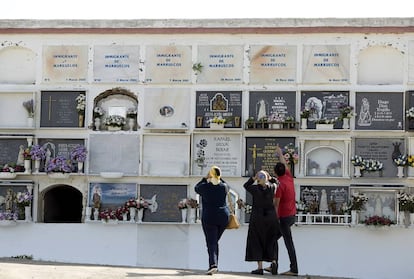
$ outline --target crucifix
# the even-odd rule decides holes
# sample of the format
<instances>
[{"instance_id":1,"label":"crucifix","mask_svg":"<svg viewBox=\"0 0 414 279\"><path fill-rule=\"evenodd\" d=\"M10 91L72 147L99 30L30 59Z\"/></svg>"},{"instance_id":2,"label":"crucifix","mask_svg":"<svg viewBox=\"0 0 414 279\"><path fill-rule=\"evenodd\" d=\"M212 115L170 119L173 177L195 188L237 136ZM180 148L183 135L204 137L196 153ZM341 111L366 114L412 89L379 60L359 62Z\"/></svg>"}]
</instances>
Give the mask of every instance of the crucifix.
<instances>
[{"instance_id":1,"label":"crucifix","mask_svg":"<svg viewBox=\"0 0 414 279\"><path fill-rule=\"evenodd\" d=\"M257 145L255 144L253 144L252 148L250 148L248 149L252 151L252 157L253 171L253 175L256 171L256 167L257 151L259 149L263 149L261 148L257 148Z\"/></svg>"},{"instance_id":2,"label":"crucifix","mask_svg":"<svg viewBox=\"0 0 414 279\"><path fill-rule=\"evenodd\" d=\"M49 94L48 99L44 100L44 102L48 102L48 120L51 121L52 107L52 102L54 102L57 100L52 100L52 96L50 95Z\"/></svg>"}]
</instances>

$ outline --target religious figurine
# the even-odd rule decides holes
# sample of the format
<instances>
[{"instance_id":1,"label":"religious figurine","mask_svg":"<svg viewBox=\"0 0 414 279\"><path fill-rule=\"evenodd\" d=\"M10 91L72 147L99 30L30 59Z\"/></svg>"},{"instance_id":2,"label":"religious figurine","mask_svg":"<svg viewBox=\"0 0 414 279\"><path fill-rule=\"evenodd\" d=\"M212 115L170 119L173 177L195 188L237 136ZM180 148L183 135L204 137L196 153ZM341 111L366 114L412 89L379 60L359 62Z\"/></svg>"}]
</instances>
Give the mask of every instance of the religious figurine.
<instances>
[{"instance_id":1,"label":"religious figurine","mask_svg":"<svg viewBox=\"0 0 414 279\"><path fill-rule=\"evenodd\" d=\"M5 199L5 207L6 211L12 211L13 207L13 190L9 188L7 191L7 193Z\"/></svg>"},{"instance_id":2,"label":"religious figurine","mask_svg":"<svg viewBox=\"0 0 414 279\"><path fill-rule=\"evenodd\" d=\"M369 102L367 98L363 98L362 101L361 107L358 120L358 125L361 126L370 126L371 124L372 118L370 112L370 106Z\"/></svg>"}]
</instances>

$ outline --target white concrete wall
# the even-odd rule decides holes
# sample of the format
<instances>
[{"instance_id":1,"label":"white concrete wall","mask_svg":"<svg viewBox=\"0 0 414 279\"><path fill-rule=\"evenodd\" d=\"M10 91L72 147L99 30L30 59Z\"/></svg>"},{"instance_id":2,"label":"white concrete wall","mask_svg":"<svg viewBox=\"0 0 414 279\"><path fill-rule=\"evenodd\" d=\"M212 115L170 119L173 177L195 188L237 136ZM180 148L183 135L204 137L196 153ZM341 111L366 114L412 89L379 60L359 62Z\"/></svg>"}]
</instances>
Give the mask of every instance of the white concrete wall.
<instances>
[{"instance_id":1,"label":"white concrete wall","mask_svg":"<svg viewBox=\"0 0 414 279\"><path fill-rule=\"evenodd\" d=\"M15 227L0 227L0 257L10 257L20 255L33 255L34 260L109 265L189 269L206 270L208 265L207 253L204 238L200 224L140 224L122 223L115 225L105 225L101 223L65 224L20 223ZM414 247L413 229L396 227L381 229L370 229L363 227L314 226L296 226L292 228L297 254L300 274L348 277L366 279L412 279L414 272L412 261L412 247ZM244 262L247 225L243 225L240 229L225 231L220 244L219 269L225 271L248 272L256 268L256 263ZM279 240L279 271L282 272L288 269L289 263L284 243Z\"/></svg>"}]
</instances>

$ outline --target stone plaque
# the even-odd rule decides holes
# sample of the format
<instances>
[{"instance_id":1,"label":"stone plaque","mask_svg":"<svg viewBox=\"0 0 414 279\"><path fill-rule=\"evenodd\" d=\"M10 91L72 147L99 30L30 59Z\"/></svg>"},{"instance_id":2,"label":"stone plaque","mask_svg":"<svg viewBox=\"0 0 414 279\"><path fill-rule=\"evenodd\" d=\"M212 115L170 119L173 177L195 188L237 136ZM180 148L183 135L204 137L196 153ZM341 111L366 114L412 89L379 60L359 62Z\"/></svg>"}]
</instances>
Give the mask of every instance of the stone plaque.
<instances>
[{"instance_id":1,"label":"stone plaque","mask_svg":"<svg viewBox=\"0 0 414 279\"><path fill-rule=\"evenodd\" d=\"M158 89L158 88L145 89L145 100L144 119L143 124L145 125L150 122L149 127L154 128L182 128L189 127L190 111L191 101L189 89L165 88ZM183 122L186 126L182 125Z\"/></svg>"},{"instance_id":2,"label":"stone plaque","mask_svg":"<svg viewBox=\"0 0 414 279\"><path fill-rule=\"evenodd\" d=\"M0 65L3 65L0 69L0 83L11 84L35 84L36 80L36 54L34 51L24 47L16 46L10 46L4 48L0 50Z\"/></svg>"},{"instance_id":3,"label":"stone plaque","mask_svg":"<svg viewBox=\"0 0 414 279\"><path fill-rule=\"evenodd\" d=\"M301 94L301 111L305 108L309 109L313 109L313 113L309 116L308 121L308 128L315 128L315 120L322 119L334 119L340 116L340 112L339 105L344 104L349 105L349 91L303 91ZM341 126L340 122L336 124L335 128Z\"/></svg>"},{"instance_id":4,"label":"stone plaque","mask_svg":"<svg viewBox=\"0 0 414 279\"><path fill-rule=\"evenodd\" d=\"M201 72L197 74L197 83L242 83L243 77L244 49L242 45L238 46L226 45L221 46L198 46L198 61L202 66Z\"/></svg>"},{"instance_id":5,"label":"stone plaque","mask_svg":"<svg viewBox=\"0 0 414 279\"><path fill-rule=\"evenodd\" d=\"M405 142L403 138L355 138L355 147L354 154L360 156L366 160L371 159L378 160L384 164L384 168L381 172L375 171L376 172L371 172L363 171L363 177L378 177L382 176L387 177L397 177L397 168L392 159L396 157L400 154L405 154Z\"/></svg>"},{"instance_id":6,"label":"stone plaque","mask_svg":"<svg viewBox=\"0 0 414 279\"><path fill-rule=\"evenodd\" d=\"M49 83L64 82L86 82L88 74L88 46L45 46L43 49L43 82Z\"/></svg>"},{"instance_id":7,"label":"stone plaque","mask_svg":"<svg viewBox=\"0 0 414 279\"><path fill-rule=\"evenodd\" d=\"M80 125L79 116L77 109L77 103L76 98L81 94L85 95L85 91L41 91L41 112L40 127L83 127L83 125Z\"/></svg>"},{"instance_id":8,"label":"stone plaque","mask_svg":"<svg viewBox=\"0 0 414 279\"><path fill-rule=\"evenodd\" d=\"M350 45L309 45L304 47L303 53L302 76L303 83L320 84L318 83L337 84L342 84L349 83L350 55Z\"/></svg>"},{"instance_id":9,"label":"stone plaque","mask_svg":"<svg viewBox=\"0 0 414 279\"><path fill-rule=\"evenodd\" d=\"M316 213L331 214L341 214L341 208L344 204L347 205L349 200L349 186L320 186L300 185L300 201L304 204L306 212Z\"/></svg>"},{"instance_id":10,"label":"stone plaque","mask_svg":"<svg viewBox=\"0 0 414 279\"><path fill-rule=\"evenodd\" d=\"M8 93L3 91L0 95L0 127L27 128L33 128L33 124L28 122L28 113L22 103L32 100L36 103L32 92L12 92ZM35 104L35 115L38 111Z\"/></svg>"},{"instance_id":11,"label":"stone plaque","mask_svg":"<svg viewBox=\"0 0 414 279\"><path fill-rule=\"evenodd\" d=\"M146 49L145 78L146 83L158 83L181 84L191 83L192 73L192 50L191 46L181 46L170 45L166 46L148 46Z\"/></svg>"},{"instance_id":12,"label":"stone plaque","mask_svg":"<svg viewBox=\"0 0 414 279\"><path fill-rule=\"evenodd\" d=\"M209 134L201 133L199 134L194 134L193 139L192 175L205 176L213 165L219 166L222 171L223 177L234 176L241 176L241 134L227 134L223 133L219 134Z\"/></svg>"},{"instance_id":13,"label":"stone plaque","mask_svg":"<svg viewBox=\"0 0 414 279\"><path fill-rule=\"evenodd\" d=\"M356 115L355 122L355 130L403 130L403 121L405 117L404 111L403 100L404 95L403 92L356 92L356 106L355 111Z\"/></svg>"},{"instance_id":14,"label":"stone plaque","mask_svg":"<svg viewBox=\"0 0 414 279\"><path fill-rule=\"evenodd\" d=\"M250 49L250 83L255 84L276 84L295 83L297 80L296 76L297 64L297 50L296 46L287 46L265 45L253 45Z\"/></svg>"},{"instance_id":15,"label":"stone plaque","mask_svg":"<svg viewBox=\"0 0 414 279\"><path fill-rule=\"evenodd\" d=\"M103 82L124 83L139 82L139 72L140 68L139 61L139 53L140 49L139 46L120 46L117 45L113 46L94 46L94 58L93 62L94 82L100 83Z\"/></svg>"},{"instance_id":16,"label":"stone plaque","mask_svg":"<svg viewBox=\"0 0 414 279\"><path fill-rule=\"evenodd\" d=\"M16 164L23 165L23 161L22 163L23 158L18 158L22 156L23 155L19 156L19 152L22 152L28 145L26 138L0 138L0 166L1 166L5 164Z\"/></svg>"},{"instance_id":17,"label":"stone plaque","mask_svg":"<svg viewBox=\"0 0 414 279\"><path fill-rule=\"evenodd\" d=\"M264 91L254 91L250 92L249 99L249 117L254 117L258 122L262 117L267 117L271 121L284 121L275 119L286 119L286 117L295 117L296 113L296 92L286 92Z\"/></svg>"},{"instance_id":18,"label":"stone plaque","mask_svg":"<svg viewBox=\"0 0 414 279\"><path fill-rule=\"evenodd\" d=\"M143 220L145 222L181 222L181 212L178 208L179 201L183 199L188 197L187 190L187 185L162 185L140 184L140 196L141 196L148 200L148 199L155 198L157 205L157 210L154 212L152 212L148 209L145 210Z\"/></svg>"},{"instance_id":19,"label":"stone plaque","mask_svg":"<svg viewBox=\"0 0 414 279\"><path fill-rule=\"evenodd\" d=\"M195 123L196 128L206 128L210 127L210 121L215 117L220 117L226 119L225 128L241 128L242 102L242 91L196 91L196 117Z\"/></svg>"},{"instance_id":20,"label":"stone plaque","mask_svg":"<svg viewBox=\"0 0 414 279\"><path fill-rule=\"evenodd\" d=\"M89 146L89 173L94 174L99 174L102 172L120 172L126 175L131 175L135 176L138 175L140 152L140 139L139 135L119 134L95 134L90 135Z\"/></svg>"},{"instance_id":21,"label":"stone plaque","mask_svg":"<svg viewBox=\"0 0 414 279\"><path fill-rule=\"evenodd\" d=\"M154 176L189 176L190 140L190 135L162 134L147 134L143 136L143 156L142 160L143 164L143 175Z\"/></svg>"},{"instance_id":22,"label":"stone plaque","mask_svg":"<svg viewBox=\"0 0 414 279\"><path fill-rule=\"evenodd\" d=\"M295 137L246 137L246 146L245 155L246 157L245 162L246 162L245 166L244 175L247 176L254 176L255 173L260 170L264 170L272 174L274 173L273 169L275 165L279 161L276 156L276 146L278 145L282 148L286 146L291 143L295 145Z\"/></svg>"},{"instance_id":23,"label":"stone plaque","mask_svg":"<svg viewBox=\"0 0 414 279\"><path fill-rule=\"evenodd\" d=\"M132 198L137 199L137 183L103 183L93 182L89 184L88 206L93 207L94 205L93 199L99 200L101 205L100 210L101 211L108 209L116 210L118 208L124 206L125 202Z\"/></svg>"}]
</instances>

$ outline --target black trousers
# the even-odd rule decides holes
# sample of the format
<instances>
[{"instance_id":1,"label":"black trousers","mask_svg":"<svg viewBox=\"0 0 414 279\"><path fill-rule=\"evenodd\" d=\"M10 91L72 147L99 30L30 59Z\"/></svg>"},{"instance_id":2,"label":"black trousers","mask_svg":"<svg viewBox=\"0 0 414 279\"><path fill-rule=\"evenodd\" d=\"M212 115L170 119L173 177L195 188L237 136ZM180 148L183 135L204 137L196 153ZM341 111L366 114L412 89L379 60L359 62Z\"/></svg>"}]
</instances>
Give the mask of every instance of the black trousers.
<instances>
[{"instance_id":1,"label":"black trousers","mask_svg":"<svg viewBox=\"0 0 414 279\"><path fill-rule=\"evenodd\" d=\"M205 237L209 260L209 268L214 266L217 267L218 265L219 248L219 244L218 243L222 235L226 228L226 225L218 225L208 224L202 223L202 226Z\"/></svg>"},{"instance_id":2,"label":"black trousers","mask_svg":"<svg viewBox=\"0 0 414 279\"><path fill-rule=\"evenodd\" d=\"M286 248L287 249L290 261L290 271L297 273L298 273L298 268L296 254L291 231L291 226L295 223L296 217L294 216L289 216L287 217L279 218L280 225L280 229L278 233L277 238L278 239L283 236L284 241Z\"/></svg>"}]
</instances>

